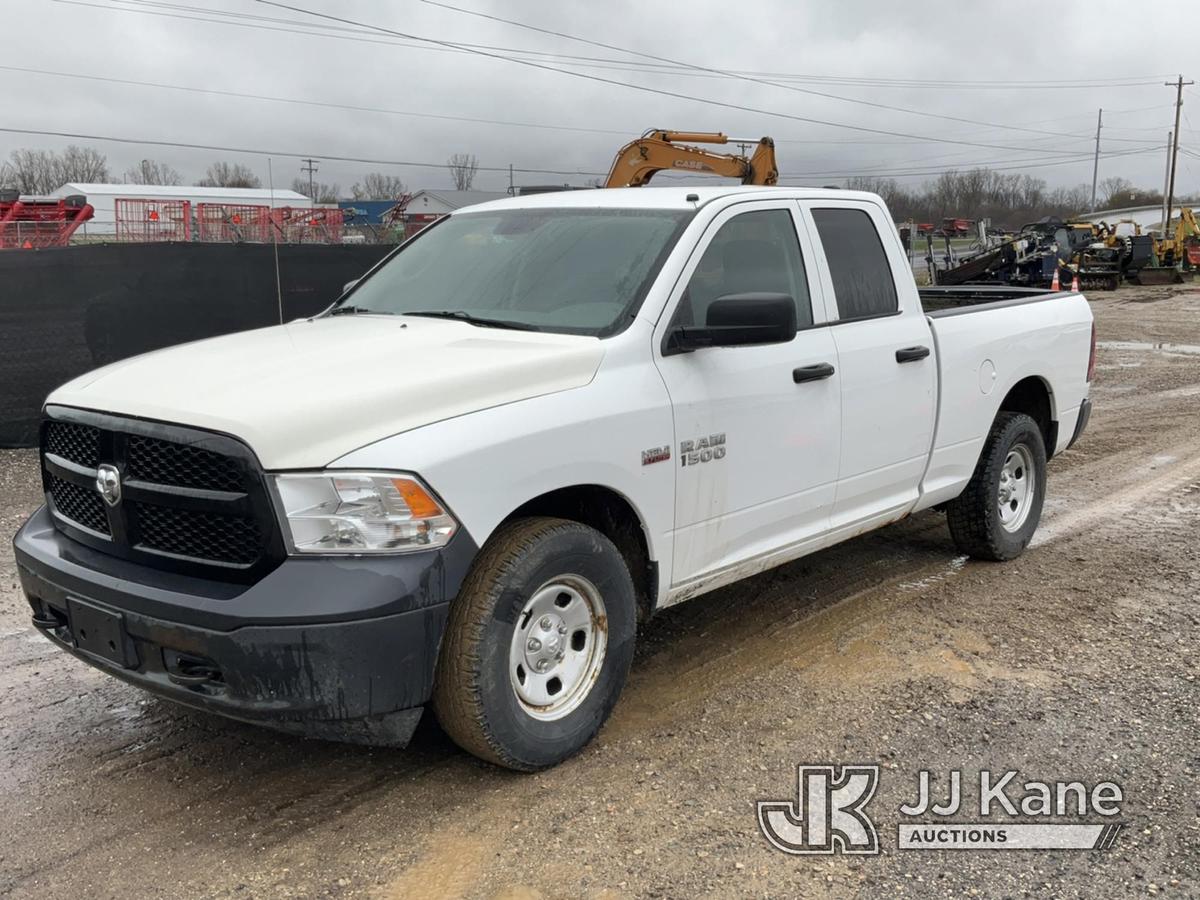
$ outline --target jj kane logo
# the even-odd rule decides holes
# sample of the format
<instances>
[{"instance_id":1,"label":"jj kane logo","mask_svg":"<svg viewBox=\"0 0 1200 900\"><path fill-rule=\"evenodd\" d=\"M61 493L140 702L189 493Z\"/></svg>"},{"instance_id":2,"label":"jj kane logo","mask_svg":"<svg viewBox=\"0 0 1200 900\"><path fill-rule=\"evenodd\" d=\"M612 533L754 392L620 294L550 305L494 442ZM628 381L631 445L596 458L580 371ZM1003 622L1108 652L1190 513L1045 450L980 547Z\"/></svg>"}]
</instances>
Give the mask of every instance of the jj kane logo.
<instances>
[{"instance_id":1,"label":"jj kane logo","mask_svg":"<svg viewBox=\"0 0 1200 900\"><path fill-rule=\"evenodd\" d=\"M757 805L759 826L765 836L777 848L789 854L878 854L879 840L874 824L864 810L878 787L879 767L847 765L837 771L834 766L800 765L798 769L798 795L796 801L759 801Z\"/></svg>"},{"instance_id":2,"label":"jj kane logo","mask_svg":"<svg viewBox=\"0 0 1200 900\"><path fill-rule=\"evenodd\" d=\"M1020 781L1016 770L995 773L984 769L978 773L976 803L969 796L960 770L949 772L943 800L934 794L932 772L922 769L918 774L916 800L899 806L898 849L1107 849L1113 846L1122 825L1110 820L1119 814L1123 795L1120 786L1107 780L1090 787L1080 781ZM789 854L878 854L881 850L876 827L867 809L879 783L880 768L872 765L798 765L798 787L796 800L766 800L757 802L758 825L771 845ZM1096 816L1110 821L1079 821ZM959 815L971 817L970 821L959 821Z\"/></svg>"}]
</instances>

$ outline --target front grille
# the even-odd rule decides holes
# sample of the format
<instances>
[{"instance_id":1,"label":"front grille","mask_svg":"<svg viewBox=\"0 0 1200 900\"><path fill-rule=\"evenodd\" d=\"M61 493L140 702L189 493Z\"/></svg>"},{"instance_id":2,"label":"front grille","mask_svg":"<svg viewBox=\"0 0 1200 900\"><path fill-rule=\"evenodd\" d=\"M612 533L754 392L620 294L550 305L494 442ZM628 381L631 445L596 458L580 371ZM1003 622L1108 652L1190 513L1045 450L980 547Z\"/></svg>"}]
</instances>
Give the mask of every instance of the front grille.
<instances>
[{"instance_id":1,"label":"front grille","mask_svg":"<svg viewBox=\"0 0 1200 900\"><path fill-rule=\"evenodd\" d=\"M285 554L262 471L250 448L230 437L200 430L51 406L42 430L43 482L58 528L74 539L101 551L159 568L245 581L277 564ZM121 476L121 499L111 507L101 498L96 484L97 466L114 465Z\"/></svg>"},{"instance_id":2,"label":"front grille","mask_svg":"<svg viewBox=\"0 0 1200 900\"><path fill-rule=\"evenodd\" d=\"M96 427L65 422L49 422L46 428L44 451L83 466L96 467L99 463L99 444L100 430Z\"/></svg>"},{"instance_id":3,"label":"front grille","mask_svg":"<svg viewBox=\"0 0 1200 900\"><path fill-rule=\"evenodd\" d=\"M58 513L88 529L106 535L111 534L104 502L94 486L90 489L72 482L65 481L51 475L49 478L51 495Z\"/></svg>"},{"instance_id":4,"label":"front grille","mask_svg":"<svg viewBox=\"0 0 1200 900\"><path fill-rule=\"evenodd\" d=\"M129 477L158 484L234 492L244 490L243 470L236 459L193 446L179 444L140 435L130 435L128 443L128 456L127 471Z\"/></svg>"},{"instance_id":5,"label":"front grille","mask_svg":"<svg viewBox=\"0 0 1200 900\"><path fill-rule=\"evenodd\" d=\"M262 543L262 536L257 524L251 518L175 509L149 504L141 503L136 505L136 515L141 546L160 552L209 560L247 565L255 561Z\"/></svg>"}]
</instances>

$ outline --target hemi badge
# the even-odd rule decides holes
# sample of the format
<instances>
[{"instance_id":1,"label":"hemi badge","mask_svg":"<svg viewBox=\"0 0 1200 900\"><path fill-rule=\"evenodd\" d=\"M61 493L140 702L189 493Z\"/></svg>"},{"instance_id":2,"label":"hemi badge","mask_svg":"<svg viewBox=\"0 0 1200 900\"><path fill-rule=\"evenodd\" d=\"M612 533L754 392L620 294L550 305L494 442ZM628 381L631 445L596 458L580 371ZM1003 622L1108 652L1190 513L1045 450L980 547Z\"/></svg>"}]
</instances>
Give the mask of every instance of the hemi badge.
<instances>
[{"instance_id":1,"label":"hemi badge","mask_svg":"<svg viewBox=\"0 0 1200 900\"><path fill-rule=\"evenodd\" d=\"M657 447L642 451L642 466L669 460L671 457L671 452L669 444L664 446Z\"/></svg>"}]
</instances>

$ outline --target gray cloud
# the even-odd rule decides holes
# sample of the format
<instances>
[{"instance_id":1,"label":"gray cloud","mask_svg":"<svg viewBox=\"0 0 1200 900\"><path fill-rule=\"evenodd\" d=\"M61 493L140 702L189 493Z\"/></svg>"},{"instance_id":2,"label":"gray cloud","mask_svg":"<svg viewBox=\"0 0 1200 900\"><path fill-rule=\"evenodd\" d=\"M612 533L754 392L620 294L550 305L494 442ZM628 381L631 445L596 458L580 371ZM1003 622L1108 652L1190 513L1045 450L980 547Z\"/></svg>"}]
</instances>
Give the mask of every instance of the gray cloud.
<instances>
[{"instance_id":1,"label":"gray cloud","mask_svg":"<svg viewBox=\"0 0 1200 900\"><path fill-rule=\"evenodd\" d=\"M1060 23L1011 8L968 4L935 7L879 2L803 3L774 0L734 5L700 0L685 5L636 2L516 4L459 0L463 6L620 46L715 68L880 79L1011 82L989 90L789 82L801 87L954 117L1047 130L1056 135L1023 133L878 109L727 78L652 72L636 57L582 69L558 57L536 57L551 65L629 83L792 115L919 135L1025 148L1012 150L926 142L803 123L653 94L380 35L354 35L331 23L244 0L83 0L84 4L34 0L10 5L1 44L3 65L410 112L549 125L555 129L477 123L249 99L0 70L6 93L5 126L280 151L272 161L275 184L285 186L299 173L299 156L339 156L440 163L452 152L475 152L482 166L605 172L618 145L650 126L776 137L781 170L818 183L836 182L840 173L885 174L988 164L1026 169L1056 186L1089 182L1096 108L1106 108L1105 153L1144 149L1163 143L1173 115L1163 60L1191 58L1190 36L1200 32L1200 8L1179 6L1170 13L1171 27L1135 30L1126 16L1072 14ZM297 6L424 36L539 53L618 58L623 55L406 0L394 2L295 0ZM246 162L267 181L266 157L95 142L116 174L145 157L164 160L193 181L217 157ZM399 174L412 187L447 187L445 169L361 164L324 159L317 178L348 188L368 170ZM1159 151L1101 158L1100 177L1119 174L1147 188L1161 188L1165 156ZM0 157L19 146L62 147L70 140L0 133ZM1177 191L1200 191L1200 160L1181 155ZM1200 150L1200 94L1184 94L1198 112L1184 123L1183 144ZM585 182L592 177L524 174L517 183ZM475 187L497 190L508 183L507 173L481 171ZM1146 80L1150 84L1071 87L1070 81ZM1040 166L1065 150L1082 157L1062 166Z\"/></svg>"}]
</instances>

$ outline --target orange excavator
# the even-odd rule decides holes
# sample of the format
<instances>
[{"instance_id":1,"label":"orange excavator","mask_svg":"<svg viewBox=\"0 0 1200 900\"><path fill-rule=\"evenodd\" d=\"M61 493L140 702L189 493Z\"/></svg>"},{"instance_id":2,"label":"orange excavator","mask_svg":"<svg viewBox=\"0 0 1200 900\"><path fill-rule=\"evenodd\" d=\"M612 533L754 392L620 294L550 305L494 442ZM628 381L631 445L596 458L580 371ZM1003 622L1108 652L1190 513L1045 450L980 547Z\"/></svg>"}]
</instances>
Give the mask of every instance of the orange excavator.
<instances>
[{"instance_id":1,"label":"orange excavator","mask_svg":"<svg viewBox=\"0 0 1200 900\"><path fill-rule=\"evenodd\" d=\"M657 172L667 170L715 175L740 179L743 184L774 185L778 179L773 139L767 136L757 140L734 140L721 133L702 133L649 130L640 138L627 144L618 152L604 187L637 187L646 185ZM753 155L748 158L744 155L720 153L689 145L693 143L710 144L747 143L757 145Z\"/></svg>"}]
</instances>

